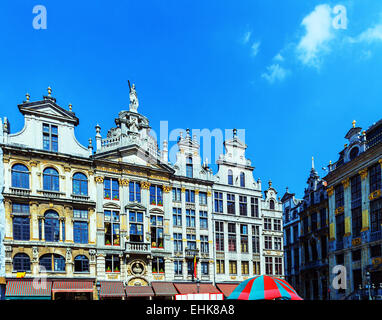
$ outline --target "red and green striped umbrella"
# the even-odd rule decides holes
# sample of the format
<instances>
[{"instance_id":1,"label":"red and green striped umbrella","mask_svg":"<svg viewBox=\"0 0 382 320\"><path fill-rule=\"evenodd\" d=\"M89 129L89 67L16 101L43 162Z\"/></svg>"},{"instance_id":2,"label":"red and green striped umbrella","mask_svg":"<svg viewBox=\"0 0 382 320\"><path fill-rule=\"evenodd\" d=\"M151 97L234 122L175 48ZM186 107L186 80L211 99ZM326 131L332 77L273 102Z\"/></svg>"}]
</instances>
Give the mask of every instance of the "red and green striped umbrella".
<instances>
[{"instance_id":1,"label":"red and green striped umbrella","mask_svg":"<svg viewBox=\"0 0 382 320\"><path fill-rule=\"evenodd\" d=\"M297 293L289 283L282 279L265 275L261 275L246 280L239 284L227 299L238 300L271 300L275 299L292 300L303 300Z\"/></svg>"}]
</instances>

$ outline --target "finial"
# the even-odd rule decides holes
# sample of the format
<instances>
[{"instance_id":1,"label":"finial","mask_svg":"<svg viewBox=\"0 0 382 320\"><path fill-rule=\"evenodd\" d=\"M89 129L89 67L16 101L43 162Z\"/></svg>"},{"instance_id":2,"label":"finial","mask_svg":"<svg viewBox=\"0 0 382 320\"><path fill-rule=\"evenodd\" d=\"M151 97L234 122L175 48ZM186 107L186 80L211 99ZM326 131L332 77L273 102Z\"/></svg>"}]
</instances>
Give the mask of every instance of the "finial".
<instances>
[{"instance_id":1,"label":"finial","mask_svg":"<svg viewBox=\"0 0 382 320\"><path fill-rule=\"evenodd\" d=\"M237 130L235 127L233 130L233 137L236 137L237 135Z\"/></svg>"},{"instance_id":2,"label":"finial","mask_svg":"<svg viewBox=\"0 0 382 320\"><path fill-rule=\"evenodd\" d=\"M331 159L329 162L329 165L333 164L332 163Z\"/></svg>"},{"instance_id":3,"label":"finial","mask_svg":"<svg viewBox=\"0 0 382 320\"><path fill-rule=\"evenodd\" d=\"M50 86L47 88L48 94L49 98L50 97L52 92L52 90Z\"/></svg>"},{"instance_id":4,"label":"finial","mask_svg":"<svg viewBox=\"0 0 382 320\"><path fill-rule=\"evenodd\" d=\"M363 135L366 135L366 131L364 129L362 132Z\"/></svg>"},{"instance_id":5,"label":"finial","mask_svg":"<svg viewBox=\"0 0 382 320\"><path fill-rule=\"evenodd\" d=\"M312 169L316 168L314 166L314 157L312 155Z\"/></svg>"},{"instance_id":6,"label":"finial","mask_svg":"<svg viewBox=\"0 0 382 320\"><path fill-rule=\"evenodd\" d=\"M26 101L29 102L30 97L29 93L26 93Z\"/></svg>"},{"instance_id":7,"label":"finial","mask_svg":"<svg viewBox=\"0 0 382 320\"><path fill-rule=\"evenodd\" d=\"M190 130L188 127L186 130L186 135L189 136L190 134Z\"/></svg>"},{"instance_id":8,"label":"finial","mask_svg":"<svg viewBox=\"0 0 382 320\"><path fill-rule=\"evenodd\" d=\"M69 104L69 111L73 112L72 111L72 104Z\"/></svg>"},{"instance_id":9,"label":"finial","mask_svg":"<svg viewBox=\"0 0 382 320\"><path fill-rule=\"evenodd\" d=\"M272 185L272 181L270 179L268 183L269 185L270 188Z\"/></svg>"},{"instance_id":10,"label":"finial","mask_svg":"<svg viewBox=\"0 0 382 320\"><path fill-rule=\"evenodd\" d=\"M344 144L344 148L347 148L348 144Z\"/></svg>"},{"instance_id":11,"label":"finial","mask_svg":"<svg viewBox=\"0 0 382 320\"><path fill-rule=\"evenodd\" d=\"M95 127L97 135L98 134L99 134L101 130L101 128L98 123Z\"/></svg>"},{"instance_id":12,"label":"finial","mask_svg":"<svg viewBox=\"0 0 382 320\"><path fill-rule=\"evenodd\" d=\"M353 120L352 124L353 126L353 128L355 128L356 122L356 120Z\"/></svg>"},{"instance_id":13,"label":"finial","mask_svg":"<svg viewBox=\"0 0 382 320\"><path fill-rule=\"evenodd\" d=\"M92 140L90 137L88 140L89 144L88 148L91 149L93 148L92 144Z\"/></svg>"}]
</instances>

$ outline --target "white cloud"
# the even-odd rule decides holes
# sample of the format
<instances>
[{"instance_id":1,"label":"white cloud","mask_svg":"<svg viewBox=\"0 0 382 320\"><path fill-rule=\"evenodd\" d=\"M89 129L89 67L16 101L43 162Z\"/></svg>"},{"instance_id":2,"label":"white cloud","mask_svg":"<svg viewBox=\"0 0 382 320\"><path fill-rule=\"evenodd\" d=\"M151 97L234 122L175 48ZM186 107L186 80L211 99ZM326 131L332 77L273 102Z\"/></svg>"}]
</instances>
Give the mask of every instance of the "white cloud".
<instances>
[{"instance_id":1,"label":"white cloud","mask_svg":"<svg viewBox=\"0 0 382 320\"><path fill-rule=\"evenodd\" d=\"M275 61L280 61L280 62L284 61L284 57L279 53L273 58Z\"/></svg>"},{"instance_id":2,"label":"white cloud","mask_svg":"<svg viewBox=\"0 0 382 320\"><path fill-rule=\"evenodd\" d=\"M353 43L358 42L365 42L369 43L373 42L382 41L382 24L378 24L373 27L370 28L361 33L360 35L355 38L350 38L349 41Z\"/></svg>"},{"instance_id":3,"label":"white cloud","mask_svg":"<svg viewBox=\"0 0 382 320\"><path fill-rule=\"evenodd\" d=\"M258 54L260 45L260 41L256 41L258 42L254 42L251 47L253 57L254 56L256 56Z\"/></svg>"},{"instance_id":4,"label":"white cloud","mask_svg":"<svg viewBox=\"0 0 382 320\"><path fill-rule=\"evenodd\" d=\"M252 33L253 32L249 31L245 33L242 39L243 44L247 44L249 41Z\"/></svg>"},{"instance_id":5,"label":"white cloud","mask_svg":"<svg viewBox=\"0 0 382 320\"><path fill-rule=\"evenodd\" d=\"M315 9L304 18L301 24L305 27L306 31L305 35L301 39L297 47L297 51L299 55L299 58L304 64L318 67L320 60L320 55L330 50L328 44L334 37L332 26L331 10L330 6L326 4L315 6Z\"/></svg>"},{"instance_id":6,"label":"white cloud","mask_svg":"<svg viewBox=\"0 0 382 320\"><path fill-rule=\"evenodd\" d=\"M276 81L280 81L284 80L287 75L288 75L289 71L285 69L278 64L273 64L267 67L267 72L262 74L261 77L265 79L271 84L272 84Z\"/></svg>"}]
</instances>

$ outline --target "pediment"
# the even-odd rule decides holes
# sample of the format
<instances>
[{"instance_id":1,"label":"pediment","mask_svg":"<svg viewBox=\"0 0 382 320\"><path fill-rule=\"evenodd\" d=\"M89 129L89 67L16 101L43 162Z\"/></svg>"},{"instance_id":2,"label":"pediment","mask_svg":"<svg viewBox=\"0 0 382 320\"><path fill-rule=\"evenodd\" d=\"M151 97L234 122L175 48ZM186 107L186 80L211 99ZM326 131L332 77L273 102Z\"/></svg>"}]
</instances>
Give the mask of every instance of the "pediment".
<instances>
[{"instance_id":1,"label":"pediment","mask_svg":"<svg viewBox=\"0 0 382 320\"><path fill-rule=\"evenodd\" d=\"M105 208L120 209L120 206L117 204L113 202L109 202L105 203L103 207Z\"/></svg>"},{"instance_id":2,"label":"pediment","mask_svg":"<svg viewBox=\"0 0 382 320\"><path fill-rule=\"evenodd\" d=\"M164 210L160 208L151 208L149 212L151 213L164 214Z\"/></svg>"},{"instance_id":3,"label":"pediment","mask_svg":"<svg viewBox=\"0 0 382 320\"><path fill-rule=\"evenodd\" d=\"M45 100L29 103L25 103L18 106L21 113L26 114L36 115L42 117L50 118L64 122L72 123L78 126L79 120L75 115L75 113L70 111L66 110L55 103L55 99L47 98Z\"/></svg>"},{"instance_id":4,"label":"pediment","mask_svg":"<svg viewBox=\"0 0 382 320\"><path fill-rule=\"evenodd\" d=\"M132 165L144 168L144 170L151 169L161 171L167 174L172 174L175 172L173 168L167 164L163 163L160 158L155 158L151 155L146 152L136 145L129 145L110 151L102 153L96 154L94 158L102 159L119 162L122 164Z\"/></svg>"},{"instance_id":5,"label":"pediment","mask_svg":"<svg viewBox=\"0 0 382 320\"><path fill-rule=\"evenodd\" d=\"M146 211L146 207L143 205L137 202L131 202L125 206L126 211L127 210L131 210Z\"/></svg>"}]
</instances>

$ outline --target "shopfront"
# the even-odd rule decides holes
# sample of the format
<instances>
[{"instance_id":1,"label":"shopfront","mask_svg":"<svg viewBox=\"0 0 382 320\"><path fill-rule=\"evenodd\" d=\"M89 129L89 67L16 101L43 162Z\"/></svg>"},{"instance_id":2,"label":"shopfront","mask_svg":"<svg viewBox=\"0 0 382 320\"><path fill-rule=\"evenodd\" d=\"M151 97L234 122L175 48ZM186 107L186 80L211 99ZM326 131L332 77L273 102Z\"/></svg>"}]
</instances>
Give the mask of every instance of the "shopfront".
<instances>
[{"instance_id":1,"label":"shopfront","mask_svg":"<svg viewBox=\"0 0 382 320\"><path fill-rule=\"evenodd\" d=\"M52 288L52 300L93 300L94 294L94 280L54 280Z\"/></svg>"},{"instance_id":2,"label":"shopfront","mask_svg":"<svg viewBox=\"0 0 382 320\"><path fill-rule=\"evenodd\" d=\"M31 279L7 279L5 297L6 300L51 300L52 286L52 282L48 280L38 281Z\"/></svg>"}]
</instances>

